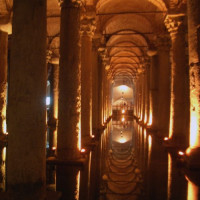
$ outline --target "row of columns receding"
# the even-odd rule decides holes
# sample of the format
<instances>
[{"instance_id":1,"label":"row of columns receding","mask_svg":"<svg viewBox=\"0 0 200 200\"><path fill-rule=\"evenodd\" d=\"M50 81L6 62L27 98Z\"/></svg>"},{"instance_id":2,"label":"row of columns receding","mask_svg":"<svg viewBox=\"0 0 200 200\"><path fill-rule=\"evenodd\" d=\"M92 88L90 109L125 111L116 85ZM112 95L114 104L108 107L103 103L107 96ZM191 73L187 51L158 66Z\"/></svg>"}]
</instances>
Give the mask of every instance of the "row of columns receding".
<instances>
[{"instance_id":1,"label":"row of columns receding","mask_svg":"<svg viewBox=\"0 0 200 200\"><path fill-rule=\"evenodd\" d=\"M1 132L5 131L2 125L6 116L8 129L8 154L7 177L8 189L15 193L23 191L24 185L30 191L29 196L33 188L40 188L37 199L44 199L45 191L45 167L46 157L45 152L46 130L46 107L45 103L47 78L46 51L46 4L45 0L39 2L22 0L14 3L13 14L13 28L8 81L7 76L7 45L8 41L6 33L0 31L1 49L0 61L1 91ZM57 127L57 153L58 159L78 159L81 138L84 146L90 142L93 133L97 136L97 132L108 118L111 112L110 103L110 90L111 80L107 79L105 67L102 67L103 63L97 55L97 49L92 47L92 28L81 29L82 35L80 39L80 18L81 8L79 2L63 1L61 5L60 50L60 66L53 65L52 92L54 102L50 108L49 126L53 135ZM189 0L187 16L188 20L188 29L183 27L185 15L169 15L166 19L167 26L171 37L171 51L161 45L156 56L151 57L151 62L146 64L146 72L137 79L135 86L135 103L134 114L153 128L157 129L165 136L169 135L174 143L186 146L199 147L199 115L200 104L199 95L199 40L198 36L200 20L199 16L200 10L197 0ZM189 69L185 50L185 30L188 30L189 62ZM7 117L5 114L6 94L8 82L8 96ZM83 20L93 23L90 17ZM191 142L191 135L195 136L195 140ZM80 128L82 136L78 137Z\"/></svg>"},{"instance_id":2,"label":"row of columns receding","mask_svg":"<svg viewBox=\"0 0 200 200\"><path fill-rule=\"evenodd\" d=\"M86 147L91 144L93 137L98 138L104 126L111 115L110 82L102 60L98 53L98 47L93 44L92 40L95 28L94 19L85 15L81 17L81 3L78 1L61 1L60 49L60 59L59 66L51 63L46 63L46 0L35 2L22 0L14 3L13 10L11 53L10 51L9 65L7 67L8 53L8 34L4 32L0 31L0 42L1 54L0 52L1 90L1 116L0 121L1 127L1 134L5 132L2 125L7 117L8 144L7 155L7 190L11 192L14 198L21 193L26 193L24 199L34 198L35 199L45 199L46 149L46 131L49 130L49 142L50 150L56 147L56 155L58 160L76 160L80 158L80 153L81 147ZM48 112L48 121L47 119L46 96L47 82L47 78L49 79L50 87L51 103ZM47 75L47 68L51 69L49 78ZM7 115L6 112L6 97L7 99ZM53 155L51 151L48 151L49 155ZM8 97L7 94L7 81L8 83Z\"/></svg>"}]
</instances>

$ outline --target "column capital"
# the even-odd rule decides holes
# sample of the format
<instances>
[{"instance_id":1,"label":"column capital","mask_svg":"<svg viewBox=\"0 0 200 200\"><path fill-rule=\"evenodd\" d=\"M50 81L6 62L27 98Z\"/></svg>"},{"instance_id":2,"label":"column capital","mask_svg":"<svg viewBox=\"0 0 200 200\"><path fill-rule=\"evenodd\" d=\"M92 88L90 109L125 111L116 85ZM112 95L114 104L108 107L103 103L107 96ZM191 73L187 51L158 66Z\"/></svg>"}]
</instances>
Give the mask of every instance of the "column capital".
<instances>
[{"instance_id":1,"label":"column capital","mask_svg":"<svg viewBox=\"0 0 200 200\"><path fill-rule=\"evenodd\" d=\"M61 8L64 7L80 7L84 4L85 0L58 0L58 2Z\"/></svg>"},{"instance_id":2,"label":"column capital","mask_svg":"<svg viewBox=\"0 0 200 200\"><path fill-rule=\"evenodd\" d=\"M86 35L92 38L94 35L94 33L96 29L96 22L94 17L90 17L86 15L82 17L81 22L80 31L82 35Z\"/></svg>"},{"instance_id":3,"label":"column capital","mask_svg":"<svg viewBox=\"0 0 200 200\"><path fill-rule=\"evenodd\" d=\"M185 14L171 14L167 15L164 21L166 27L171 36L174 34L176 34L180 31L184 29L183 28L185 18Z\"/></svg>"},{"instance_id":4,"label":"column capital","mask_svg":"<svg viewBox=\"0 0 200 200\"><path fill-rule=\"evenodd\" d=\"M46 63L49 63L52 57L53 52L50 50L46 50Z\"/></svg>"}]
</instances>

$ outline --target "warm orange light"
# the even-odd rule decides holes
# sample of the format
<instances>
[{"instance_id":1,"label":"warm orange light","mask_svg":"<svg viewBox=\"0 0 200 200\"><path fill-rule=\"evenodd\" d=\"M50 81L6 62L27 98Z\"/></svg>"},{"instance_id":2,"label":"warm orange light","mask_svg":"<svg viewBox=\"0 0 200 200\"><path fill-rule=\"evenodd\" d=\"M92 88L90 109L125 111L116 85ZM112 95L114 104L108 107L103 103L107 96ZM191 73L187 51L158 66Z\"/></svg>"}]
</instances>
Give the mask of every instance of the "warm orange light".
<instances>
[{"instance_id":1,"label":"warm orange light","mask_svg":"<svg viewBox=\"0 0 200 200\"><path fill-rule=\"evenodd\" d=\"M119 86L119 89L122 91L120 92L124 92L128 90L128 86L124 85L120 85L122 86Z\"/></svg>"},{"instance_id":2,"label":"warm orange light","mask_svg":"<svg viewBox=\"0 0 200 200\"><path fill-rule=\"evenodd\" d=\"M3 121L3 133L6 134L7 134L7 126L5 118Z\"/></svg>"},{"instance_id":3,"label":"warm orange light","mask_svg":"<svg viewBox=\"0 0 200 200\"><path fill-rule=\"evenodd\" d=\"M172 176L172 159L170 154L168 152L168 193L167 191L168 195L168 198L166 199L171 199L171 190Z\"/></svg>"},{"instance_id":4,"label":"warm orange light","mask_svg":"<svg viewBox=\"0 0 200 200\"><path fill-rule=\"evenodd\" d=\"M151 126L153 122L152 111L152 97L150 94L150 104L149 117L148 121L147 126Z\"/></svg>"},{"instance_id":5,"label":"warm orange light","mask_svg":"<svg viewBox=\"0 0 200 200\"><path fill-rule=\"evenodd\" d=\"M81 151L81 153L85 153L86 151L86 149L82 148Z\"/></svg>"},{"instance_id":6,"label":"warm orange light","mask_svg":"<svg viewBox=\"0 0 200 200\"><path fill-rule=\"evenodd\" d=\"M199 195L199 187L192 182L191 182L187 176L185 176L186 180L188 181L187 196L187 200L198 200L198 195L199 197L198 193Z\"/></svg>"},{"instance_id":7,"label":"warm orange light","mask_svg":"<svg viewBox=\"0 0 200 200\"><path fill-rule=\"evenodd\" d=\"M192 147L197 146L198 142L198 134L199 136L198 131L198 116L195 115L197 115L196 112L192 112L191 114L190 125L190 147Z\"/></svg>"},{"instance_id":8,"label":"warm orange light","mask_svg":"<svg viewBox=\"0 0 200 200\"><path fill-rule=\"evenodd\" d=\"M93 138L95 138L95 135L90 136Z\"/></svg>"},{"instance_id":9,"label":"warm orange light","mask_svg":"<svg viewBox=\"0 0 200 200\"><path fill-rule=\"evenodd\" d=\"M56 147L52 147L52 150L56 150Z\"/></svg>"},{"instance_id":10,"label":"warm orange light","mask_svg":"<svg viewBox=\"0 0 200 200\"><path fill-rule=\"evenodd\" d=\"M123 123L125 120L125 118L123 116L121 120Z\"/></svg>"},{"instance_id":11,"label":"warm orange light","mask_svg":"<svg viewBox=\"0 0 200 200\"><path fill-rule=\"evenodd\" d=\"M180 151L177 153L181 156L185 155L184 154L184 152Z\"/></svg>"},{"instance_id":12,"label":"warm orange light","mask_svg":"<svg viewBox=\"0 0 200 200\"><path fill-rule=\"evenodd\" d=\"M78 173L76 177L76 189L75 196L75 200L79 200L80 186L80 171L78 171Z\"/></svg>"},{"instance_id":13,"label":"warm orange light","mask_svg":"<svg viewBox=\"0 0 200 200\"><path fill-rule=\"evenodd\" d=\"M164 137L164 141L168 141L170 139L168 137Z\"/></svg>"},{"instance_id":14,"label":"warm orange light","mask_svg":"<svg viewBox=\"0 0 200 200\"><path fill-rule=\"evenodd\" d=\"M123 115L125 112L124 108L122 111Z\"/></svg>"}]
</instances>

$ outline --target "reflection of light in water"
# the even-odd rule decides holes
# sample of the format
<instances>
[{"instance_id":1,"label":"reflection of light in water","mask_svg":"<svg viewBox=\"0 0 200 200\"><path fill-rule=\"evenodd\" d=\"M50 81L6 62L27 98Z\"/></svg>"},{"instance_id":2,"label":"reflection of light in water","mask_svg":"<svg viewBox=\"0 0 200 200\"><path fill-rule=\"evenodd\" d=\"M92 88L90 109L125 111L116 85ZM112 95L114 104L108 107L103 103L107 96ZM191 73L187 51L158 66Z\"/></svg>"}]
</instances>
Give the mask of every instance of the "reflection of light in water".
<instances>
[{"instance_id":1,"label":"reflection of light in water","mask_svg":"<svg viewBox=\"0 0 200 200\"><path fill-rule=\"evenodd\" d=\"M119 139L120 144L121 143L125 143L126 141L126 139L122 137Z\"/></svg>"},{"instance_id":2,"label":"reflection of light in water","mask_svg":"<svg viewBox=\"0 0 200 200\"><path fill-rule=\"evenodd\" d=\"M76 189L75 196L75 200L79 200L80 186L80 171L78 171L78 173L76 177Z\"/></svg>"},{"instance_id":3,"label":"reflection of light in water","mask_svg":"<svg viewBox=\"0 0 200 200\"><path fill-rule=\"evenodd\" d=\"M191 182L187 176L185 176L186 180L188 181L187 196L187 200L198 200L198 196L199 190L198 186Z\"/></svg>"},{"instance_id":4,"label":"reflection of light in water","mask_svg":"<svg viewBox=\"0 0 200 200\"><path fill-rule=\"evenodd\" d=\"M150 163L151 154L152 148L152 137L150 134L148 137L148 167Z\"/></svg>"},{"instance_id":5,"label":"reflection of light in water","mask_svg":"<svg viewBox=\"0 0 200 200\"><path fill-rule=\"evenodd\" d=\"M0 183L0 189L1 187L4 191L5 189L5 178L6 168L5 170L6 166L5 167L6 159L6 147L4 147L2 151L2 156L1 154L2 158L1 168L0 171L2 172L0 172L2 175L1 174L2 178L1 176L2 179Z\"/></svg>"},{"instance_id":6,"label":"reflection of light in water","mask_svg":"<svg viewBox=\"0 0 200 200\"><path fill-rule=\"evenodd\" d=\"M88 169L88 190L90 190L90 182L91 168L91 161L92 155L92 151L90 151L89 156Z\"/></svg>"},{"instance_id":7,"label":"reflection of light in water","mask_svg":"<svg viewBox=\"0 0 200 200\"><path fill-rule=\"evenodd\" d=\"M172 178L171 180L172 173L171 175L172 167L172 159L170 154L168 152L168 187L167 192L168 190L167 194L168 192L168 198L166 199L170 200L171 198L171 184Z\"/></svg>"},{"instance_id":8,"label":"reflection of light in water","mask_svg":"<svg viewBox=\"0 0 200 200\"><path fill-rule=\"evenodd\" d=\"M125 120L125 118L123 116L121 120L123 123Z\"/></svg>"}]
</instances>

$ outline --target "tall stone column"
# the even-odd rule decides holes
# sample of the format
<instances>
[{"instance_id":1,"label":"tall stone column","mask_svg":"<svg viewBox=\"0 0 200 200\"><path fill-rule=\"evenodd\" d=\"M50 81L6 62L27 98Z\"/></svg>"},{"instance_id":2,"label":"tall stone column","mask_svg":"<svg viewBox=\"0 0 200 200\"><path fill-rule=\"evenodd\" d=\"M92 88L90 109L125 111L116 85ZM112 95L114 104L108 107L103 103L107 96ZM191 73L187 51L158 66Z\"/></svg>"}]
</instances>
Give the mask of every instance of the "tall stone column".
<instances>
[{"instance_id":1,"label":"tall stone column","mask_svg":"<svg viewBox=\"0 0 200 200\"><path fill-rule=\"evenodd\" d=\"M157 50L158 64L158 69L159 67L158 74L158 94L159 92L158 99L158 111L159 109L158 116L158 123L159 125L158 130L158 134L162 137L167 137L169 133L169 124L170 104L170 58L169 54L170 46L170 39L168 35L158 37L157 42L157 46L158 52Z\"/></svg>"},{"instance_id":2,"label":"tall stone column","mask_svg":"<svg viewBox=\"0 0 200 200\"><path fill-rule=\"evenodd\" d=\"M79 129L80 105L80 32L79 34L80 26L80 6L79 1L65 0L61 2L61 16L60 39L60 58L59 81L59 89L58 112L58 126L57 149L57 153L58 159L63 160L67 160L74 159L78 157L78 151L80 147L79 138L80 140Z\"/></svg>"},{"instance_id":3,"label":"tall stone column","mask_svg":"<svg viewBox=\"0 0 200 200\"><path fill-rule=\"evenodd\" d=\"M92 54L92 66L93 64L92 71L92 131L96 137L97 135L98 137L98 127L99 127L98 123L99 115L98 116L99 111L98 108L100 103L99 94L100 93L99 86L100 73L98 72L100 71L99 68L98 51L98 49L99 39L93 39Z\"/></svg>"},{"instance_id":4,"label":"tall stone column","mask_svg":"<svg viewBox=\"0 0 200 200\"><path fill-rule=\"evenodd\" d=\"M107 54L107 50L104 48L99 48L98 50L99 52L99 56L100 54L99 59L99 101L100 99L99 106L99 122L101 123L99 128L101 129L103 128L102 126L104 123L104 116L105 98L104 90L105 84L105 59Z\"/></svg>"},{"instance_id":5,"label":"tall stone column","mask_svg":"<svg viewBox=\"0 0 200 200\"><path fill-rule=\"evenodd\" d=\"M184 30L185 14L180 14L178 15L168 15L165 20L166 26L167 27L171 37L171 76L171 91L170 114L170 130L169 137L173 145L182 147L186 147L188 144L188 134L189 128L188 124L189 118L189 114L188 109L189 111L188 85L187 87L188 81L188 70L186 56L185 34Z\"/></svg>"},{"instance_id":6,"label":"tall stone column","mask_svg":"<svg viewBox=\"0 0 200 200\"><path fill-rule=\"evenodd\" d=\"M58 90L59 72L59 66L54 64L51 64L51 73L49 78L50 84L50 101L48 117L48 125L49 131L48 129L49 135L49 150L48 154L49 156L53 156L54 155L57 144L57 129L58 111Z\"/></svg>"},{"instance_id":7,"label":"tall stone column","mask_svg":"<svg viewBox=\"0 0 200 200\"><path fill-rule=\"evenodd\" d=\"M7 88L7 65L8 47L8 34L5 32L0 31L0 135L4 134L5 132L5 128L6 112L6 106Z\"/></svg>"},{"instance_id":8,"label":"tall stone column","mask_svg":"<svg viewBox=\"0 0 200 200\"><path fill-rule=\"evenodd\" d=\"M85 15L81 21L81 30L82 34L81 43L81 134L82 142L83 146L87 146L90 142L92 134L92 38L94 34L95 28L95 23L94 18L91 18Z\"/></svg>"},{"instance_id":9,"label":"tall stone column","mask_svg":"<svg viewBox=\"0 0 200 200\"><path fill-rule=\"evenodd\" d=\"M46 1L44 0L37 1L33 0L15 0L13 7L12 35L11 54L9 75L8 112L8 146L7 169L7 187L8 191L11 195L10 199L36 199L41 200L45 199L46 165L45 145L46 133L46 83L47 79L46 58Z\"/></svg>"},{"instance_id":10,"label":"tall stone column","mask_svg":"<svg viewBox=\"0 0 200 200\"><path fill-rule=\"evenodd\" d=\"M197 150L200 152L200 150L198 150L200 146L200 92L200 75L199 77L200 71L200 36L200 5L198 0L188 0L187 3L188 12L187 10L188 18L188 34L189 56L189 64L190 70L189 68L190 82L190 141L189 146L190 144L190 149ZM197 159L199 160L198 156L200 155L198 153L197 155Z\"/></svg>"},{"instance_id":11,"label":"tall stone column","mask_svg":"<svg viewBox=\"0 0 200 200\"><path fill-rule=\"evenodd\" d=\"M158 127L158 68L157 59L157 55L153 55L151 58L150 71L150 117L149 122L148 124L151 130L156 131Z\"/></svg>"},{"instance_id":12,"label":"tall stone column","mask_svg":"<svg viewBox=\"0 0 200 200\"><path fill-rule=\"evenodd\" d=\"M145 72L146 79L145 77L146 81L146 86L144 87L146 87L145 91L146 95L144 96L146 96L145 101L145 125L148 125L150 112L150 83L149 85L150 81L150 65L149 61L146 61L145 65L146 69L146 74Z\"/></svg>"}]
</instances>

